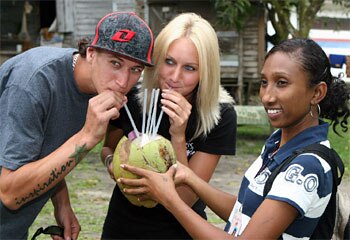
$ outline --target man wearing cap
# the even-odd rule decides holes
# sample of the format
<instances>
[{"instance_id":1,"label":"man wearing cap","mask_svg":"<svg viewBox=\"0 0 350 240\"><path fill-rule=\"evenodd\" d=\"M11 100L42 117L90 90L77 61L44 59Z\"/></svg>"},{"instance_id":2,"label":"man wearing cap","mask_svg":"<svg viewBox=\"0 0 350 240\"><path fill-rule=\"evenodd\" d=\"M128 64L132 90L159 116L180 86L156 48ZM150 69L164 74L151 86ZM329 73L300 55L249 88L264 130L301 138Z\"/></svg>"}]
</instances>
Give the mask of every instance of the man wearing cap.
<instances>
[{"instance_id":1,"label":"man wearing cap","mask_svg":"<svg viewBox=\"0 0 350 240\"><path fill-rule=\"evenodd\" d=\"M153 36L147 24L134 13L116 12L104 16L97 25L95 36L92 42L80 41L79 50L67 48L36 47L10 59L0 67L0 171L0 239L27 239L29 228L50 197L55 208L55 217L58 225L63 226L65 239L77 239L80 229L79 223L70 205L67 188L64 178L104 136L109 120L118 118L120 110L127 101L126 94L137 82L145 65L152 66Z\"/></svg>"}]
</instances>

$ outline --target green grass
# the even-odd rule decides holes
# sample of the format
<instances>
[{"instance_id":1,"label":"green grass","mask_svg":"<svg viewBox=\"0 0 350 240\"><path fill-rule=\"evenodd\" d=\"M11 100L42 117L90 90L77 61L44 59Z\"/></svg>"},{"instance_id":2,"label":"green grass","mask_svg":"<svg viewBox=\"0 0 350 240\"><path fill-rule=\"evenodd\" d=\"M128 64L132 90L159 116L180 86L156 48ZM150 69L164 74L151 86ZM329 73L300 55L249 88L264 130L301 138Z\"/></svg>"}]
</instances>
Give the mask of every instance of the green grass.
<instances>
[{"instance_id":1,"label":"green grass","mask_svg":"<svg viewBox=\"0 0 350 240\"><path fill-rule=\"evenodd\" d=\"M238 126L237 131L237 137L236 141L237 143L236 150L237 148L237 155L244 154L250 154L258 156L260 154L262 147L264 144L269 135L270 135L271 131L269 126Z\"/></svg>"}]
</instances>

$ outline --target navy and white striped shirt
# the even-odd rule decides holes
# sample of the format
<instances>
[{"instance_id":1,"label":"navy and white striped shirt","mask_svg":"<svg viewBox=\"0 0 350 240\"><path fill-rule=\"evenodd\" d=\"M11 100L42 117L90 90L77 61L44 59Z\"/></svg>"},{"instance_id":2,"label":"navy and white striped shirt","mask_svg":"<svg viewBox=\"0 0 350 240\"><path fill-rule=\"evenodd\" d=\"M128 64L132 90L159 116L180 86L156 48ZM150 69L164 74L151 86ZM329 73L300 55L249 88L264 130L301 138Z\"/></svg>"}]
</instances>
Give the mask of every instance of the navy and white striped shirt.
<instances>
[{"instance_id":1,"label":"navy and white striped shirt","mask_svg":"<svg viewBox=\"0 0 350 240\"><path fill-rule=\"evenodd\" d=\"M330 165L323 159L317 155L310 153L305 153L297 156L287 167L286 170L280 172L275 179L271 189L265 198L286 202L296 208L299 212L298 216L282 235L283 239L309 239L313 232L330 199L332 192L333 179ZM329 125L321 120L320 125L306 129L282 146L274 156L272 153L277 147L281 137L281 131L278 130L273 133L266 142L261 154L245 173L238 196L238 200L235 205L229 219L224 230L237 236L241 235L256 210L264 200L263 196L263 192L266 181L272 171L297 149L300 149L314 143L320 143L328 147L330 145L327 139L328 129Z\"/></svg>"}]
</instances>

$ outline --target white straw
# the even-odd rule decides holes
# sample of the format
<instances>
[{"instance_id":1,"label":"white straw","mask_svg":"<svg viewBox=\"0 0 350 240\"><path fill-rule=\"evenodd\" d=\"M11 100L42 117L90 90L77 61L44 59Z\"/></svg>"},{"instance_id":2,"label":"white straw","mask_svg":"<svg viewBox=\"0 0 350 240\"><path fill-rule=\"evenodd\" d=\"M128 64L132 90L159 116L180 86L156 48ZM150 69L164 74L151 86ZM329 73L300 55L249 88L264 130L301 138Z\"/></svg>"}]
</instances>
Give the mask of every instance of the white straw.
<instances>
[{"instance_id":1,"label":"white straw","mask_svg":"<svg viewBox=\"0 0 350 240\"><path fill-rule=\"evenodd\" d=\"M124 103L124 106L128 116L133 128L135 133L138 139L139 136L139 133L137 129L134 121L129 110L126 103L125 105Z\"/></svg>"},{"instance_id":2,"label":"white straw","mask_svg":"<svg viewBox=\"0 0 350 240\"><path fill-rule=\"evenodd\" d=\"M146 134L148 135L150 132L150 124L152 111L153 101L155 90L156 89L152 89L151 97L149 106L148 117L147 121Z\"/></svg>"},{"instance_id":3,"label":"white straw","mask_svg":"<svg viewBox=\"0 0 350 240\"><path fill-rule=\"evenodd\" d=\"M145 132L145 128L146 114L147 98L147 89L145 89L144 92L143 108L143 112L142 125L142 136L143 136Z\"/></svg>"},{"instance_id":4,"label":"white straw","mask_svg":"<svg viewBox=\"0 0 350 240\"><path fill-rule=\"evenodd\" d=\"M155 136L154 129L155 131L156 120L156 116L158 100L159 93L159 89L156 89L155 91L155 95L153 105L153 109L151 121L150 135L153 136Z\"/></svg>"},{"instance_id":5,"label":"white straw","mask_svg":"<svg viewBox=\"0 0 350 240\"><path fill-rule=\"evenodd\" d=\"M160 124L163 114L163 112L165 111L161 110L160 114L158 118L158 119L154 132L154 136L157 134Z\"/></svg>"}]
</instances>

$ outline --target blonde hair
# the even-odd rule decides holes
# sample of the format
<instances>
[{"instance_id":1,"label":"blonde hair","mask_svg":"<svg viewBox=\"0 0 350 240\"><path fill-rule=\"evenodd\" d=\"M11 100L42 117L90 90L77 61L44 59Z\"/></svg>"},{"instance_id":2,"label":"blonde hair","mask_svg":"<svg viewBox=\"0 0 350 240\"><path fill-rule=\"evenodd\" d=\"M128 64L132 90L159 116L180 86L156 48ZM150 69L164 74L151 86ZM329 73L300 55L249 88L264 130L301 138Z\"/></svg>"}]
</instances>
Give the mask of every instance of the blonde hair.
<instances>
[{"instance_id":1,"label":"blonde hair","mask_svg":"<svg viewBox=\"0 0 350 240\"><path fill-rule=\"evenodd\" d=\"M169 22L160 32L155 41L153 56L155 67L146 67L144 73L142 84L142 89L148 89L148 96L150 96L150 91L154 88L159 88L159 69L161 65L165 60L169 46L176 40L183 37L190 39L194 44L198 53L200 79L196 95L195 103L197 110L197 118L199 119L195 133L191 140L201 135L206 136L210 131L220 120L220 103L228 103L233 104L234 100L220 84L220 57L218 40L215 31L208 21L204 19L200 16L194 13L182 13ZM143 91L140 91L140 99L142 99Z\"/></svg>"}]
</instances>

